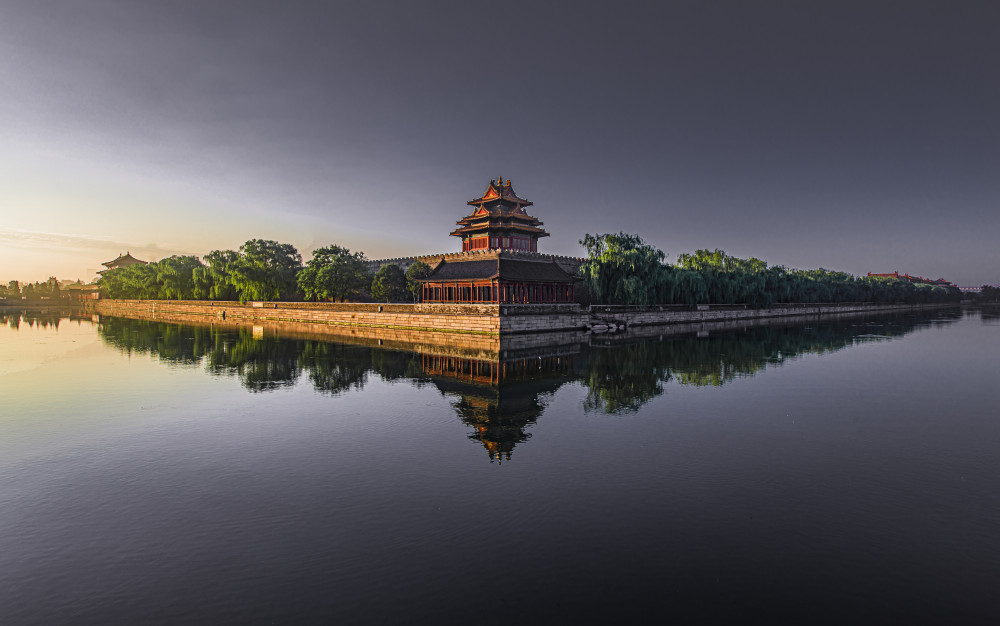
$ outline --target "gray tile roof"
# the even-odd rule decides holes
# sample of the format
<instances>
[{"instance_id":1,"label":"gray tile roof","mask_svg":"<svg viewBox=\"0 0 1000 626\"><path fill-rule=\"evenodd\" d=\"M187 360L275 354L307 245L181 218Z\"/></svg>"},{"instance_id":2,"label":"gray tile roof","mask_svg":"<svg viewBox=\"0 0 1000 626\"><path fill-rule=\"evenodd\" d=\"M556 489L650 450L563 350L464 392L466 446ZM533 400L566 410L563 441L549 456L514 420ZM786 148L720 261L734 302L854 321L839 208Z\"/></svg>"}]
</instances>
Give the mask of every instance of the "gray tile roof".
<instances>
[{"instance_id":1,"label":"gray tile roof","mask_svg":"<svg viewBox=\"0 0 1000 626\"><path fill-rule=\"evenodd\" d=\"M573 276L567 273L553 261L538 262L534 261L495 258L493 259L458 262L442 261L423 282L441 282L498 279L521 282L546 282L564 283L576 280Z\"/></svg>"}]
</instances>

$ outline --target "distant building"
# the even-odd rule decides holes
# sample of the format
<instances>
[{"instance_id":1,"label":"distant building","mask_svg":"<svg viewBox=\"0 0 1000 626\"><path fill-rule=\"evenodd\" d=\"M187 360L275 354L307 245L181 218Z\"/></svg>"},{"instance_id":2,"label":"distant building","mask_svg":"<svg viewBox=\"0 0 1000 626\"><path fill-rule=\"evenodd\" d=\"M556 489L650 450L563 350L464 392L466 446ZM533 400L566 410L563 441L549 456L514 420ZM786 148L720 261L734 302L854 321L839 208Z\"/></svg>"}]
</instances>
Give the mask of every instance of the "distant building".
<instances>
[{"instance_id":1,"label":"distant building","mask_svg":"<svg viewBox=\"0 0 1000 626\"><path fill-rule=\"evenodd\" d=\"M83 284L78 282L67 285L65 289L71 301L92 300L100 299L100 286L92 284Z\"/></svg>"},{"instance_id":2,"label":"distant building","mask_svg":"<svg viewBox=\"0 0 1000 626\"><path fill-rule=\"evenodd\" d=\"M984 288L995 289L1000 289L1000 284L984 284L986 285L970 286L959 286L958 289L965 293L983 293Z\"/></svg>"},{"instance_id":3,"label":"distant building","mask_svg":"<svg viewBox=\"0 0 1000 626\"><path fill-rule=\"evenodd\" d=\"M457 303L517 303L530 304L575 302L576 293L575 284L579 281L578 270L584 259L538 253L538 239L550 235L542 227L542 222L524 210L533 203L516 195L509 180L491 180L485 193L467 204L474 207L473 212L457 222L458 228L449 234L462 239L462 252L370 261L369 268L373 271L385 264L395 264L405 271L415 262L422 261L432 267L430 275L423 280L422 302Z\"/></svg>"},{"instance_id":4,"label":"distant building","mask_svg":"<svg viewBox=\"0 0 1000 626\"><path fill-rule=\"evenodd\" d=\"M916 276L912 276L905 274L900 275L896 270L892 273L874 273L868 272L867 276L871 277L892 278L906 281L917 284L928 284L934 286L950 287L954 286L951 282L942 278L932 279Z\"/></svg>"},{"instance_id":5,"label":"distant building","mask_svg":"<svg viewBox=\"0 0 1000 626\"><path fill-rule=\"evenodd\" d=\"M102 263L107 269L97 272L98 274L102 275L110 270L131 265L140 264L148 264L148 262L137 259L131 256L129 251L124 254L111 261Z\"/></svg>"}]
</instances>

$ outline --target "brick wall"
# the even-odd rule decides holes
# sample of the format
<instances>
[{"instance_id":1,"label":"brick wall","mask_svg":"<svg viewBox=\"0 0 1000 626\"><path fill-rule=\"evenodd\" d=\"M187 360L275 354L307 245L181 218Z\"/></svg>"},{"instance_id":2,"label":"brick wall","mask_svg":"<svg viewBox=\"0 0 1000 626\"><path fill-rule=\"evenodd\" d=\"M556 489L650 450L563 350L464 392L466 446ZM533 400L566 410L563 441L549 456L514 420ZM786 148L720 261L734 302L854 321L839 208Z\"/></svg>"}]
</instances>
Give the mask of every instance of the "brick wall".
<instances>
[{"instance_id":1,"label":"brick wall","mask_svg":"<svg viewBox=\"0 0 1000 626\"><path fill-rule=\"evenodd\" d=\"M786 305L765 309L756 309L732 307L710 307L706 310L671 310L664 306L664 310L656 310L652 307L636 307L636 310L627 310L627 307L614 307L606 312L596 313L599 317L624 321L627 326L647 326L684 323L700 323L736 320L752 320L765 318L828 315L863 312L873 312L947 307L952 305L879 305L861 303L853 304ZM597 309L610 309L610 307L593 307Z\"/></svg>"},{"instance_id":2,"label":"brick wall","mask_svg":"<svg viewBox=\"0 0 1000 626\"><path fill-rule=\"evenodd\" d=\"M172 321L213 320L321 325L357 328L390 329L490 335L500 335L584 329L592 319L607 319L621 321L632 327L700 323L780 317L828 315L858 312L870 312L932 308L953 305L876 305L868 304L816 305L789 305L759 310L734 307L710 307L706 310L679 310L675 307L597 307L589 310L573 304L549 305L385 304L329 303L256 303L185 301L100 300L82 303L84 310L111 315L148 315L169 316Z\"/></svg>"},{"instance_id":3,"label":"brick wall","mask_svg":"<svg viewBox=\"0 0 1000 626\"><path fill-rule=\"evenodd\" d=\"M377 328L389 328L461 333L500 334L499 307L487 305L434 305L430 304L406 305L307 303L257 303L180 301L101 300L87 306L87 310L110 315L128 315L132 313L167 314L180 318L212 318L258 322L292 322Z\"/></svg>"}]
</instances>

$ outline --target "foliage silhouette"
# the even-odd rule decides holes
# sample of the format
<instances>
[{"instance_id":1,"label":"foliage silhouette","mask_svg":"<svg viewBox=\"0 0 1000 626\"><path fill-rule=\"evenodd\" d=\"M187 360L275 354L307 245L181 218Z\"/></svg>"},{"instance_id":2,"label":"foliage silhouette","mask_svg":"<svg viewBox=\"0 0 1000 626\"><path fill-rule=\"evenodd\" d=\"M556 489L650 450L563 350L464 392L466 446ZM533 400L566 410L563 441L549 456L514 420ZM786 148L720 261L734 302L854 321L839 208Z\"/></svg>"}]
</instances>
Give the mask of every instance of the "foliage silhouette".
<instances>
[{"instance_id":1,"label":"foliage silhouette","mask_svg":"<svg viewBox=\"0 0 1000 626\"><path fill-rule=\"evenodd\" d=\"M406 277L401 269L396 264L384 264L376 273L371 284L371 296L378 301L391 302L396 302L408 299L411 295L407 287Z\"/></svg>"},{"instance_id":2,"label":"foliage silhouette","mask_svg":"<svg viewBox=\"0 0 1000 626\"><path fill-rule=\"evenodd\" d=\"M822 303L869 302L878 304L956 302L962 298L960 290L900 279L870 276L860 277L827 269L795 270L779 266L770 267L762 260L756 258L742 259L728 255L722 250L698 250L691 254L681 254L676 265L665 264L665 253L645 243L637 234L588 234L580 243L588 250L588 258L580 270L596 303L626 305L681 304L744 304L757 308L768 307L778 303L810 304Z\"/></svg>"},{"instance_id":3,"label":"foliage silhouette","mask_svg":"<svg viewBox=\"0 0 1000 626\"><path fill-rule=\"evenodd\" d=\"M306 300L346 300L356 296L367 287L371 280L367 272L364 253L351 253L348 249L333 245L314 250L312 258L298 274L298 285Z\"/></svg>"}]
</instances>

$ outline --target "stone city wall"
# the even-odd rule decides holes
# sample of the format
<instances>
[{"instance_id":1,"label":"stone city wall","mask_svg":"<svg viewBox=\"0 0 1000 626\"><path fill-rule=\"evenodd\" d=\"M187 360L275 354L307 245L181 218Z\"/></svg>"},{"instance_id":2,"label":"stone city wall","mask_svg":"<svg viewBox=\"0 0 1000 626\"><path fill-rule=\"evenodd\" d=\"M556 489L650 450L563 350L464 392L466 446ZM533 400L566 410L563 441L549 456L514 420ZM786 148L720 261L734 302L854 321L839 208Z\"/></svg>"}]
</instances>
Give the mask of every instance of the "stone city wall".
<instances>
[{"instance_id":1,"label":"stone city wall","mask_svg":"<svg viewBox=\"0 0 1000 626\"><path fill-rule=\"evenodd\" d=\"M886 305L879 305L868 303L845 303L841 304L780 305L764 309L755 309L729 305L699 306L701 310L681 309L674 307L639 307L611 307L597 306L591 307L591 313L594 318L598 318L624 322L628 327L649 326L672 324L701 323L737 320L751 320L767 318L803 316L821 316L850 313L894 311L905 311L917 309L951 307L955 304L910 305L906 304Z\"/></svg>"},{"instance_id":2,"label":"stone city wall","mask_svg":"<svg viewBox=\"0 0 1000 626\"><path fill-rule=\"evenodd\" d=\"M585 308L575 304L545 305L403 304L309 303L255 302L244 304L234 302L107 300L83 303L85 310L108 315L154 314L169 315L175 321L199 319L215 319L256 323L294 323L361 328L373 328L492 335L501 335L585 329L591 323L606 321L622 323L629 327L688 324L782 317L811 316L948 307L953 305L880 305L868 304L781 305L766 309L753 309L740 306L699 306L697 310L679 306L647 307L597 306Z\"/></svg>"},{"instance_id":3,"label":"stone city wall","mask_svg":"<svg viewBox=\"0 0 1000 626\"><path fill-rule=\"evenodd\" d=\"M171 307L160 307L156 313L145 307L117 307L113 316L233 330L243 330L261 338L274 336L290 339L318 341L330 341L346 344L420 353L437 356L489 360L496 360L504 346L499 334L451 333L427 330L415 330L324 324L312 322L277 322L265 320L250 321L232 316L226 318L179 313Z\"/></svg>"},{"instance_id":4,"label":"stone city wall","mask_svg":"<svg viewBox=\"0 0 1000 626\"><path fill-rule=\"evenodd\" d=\"M84 305L85 309L101 314L127 316L132 313L167 314L183 319L212 318L253 322L293 322L374 328L386 328L474 334L500 334L499 307L494 305L456 305L440 304L396 305L325 303L252 302L244 304L229 302L140 300L100 300Z\"/></svg>"}]
</instances>

